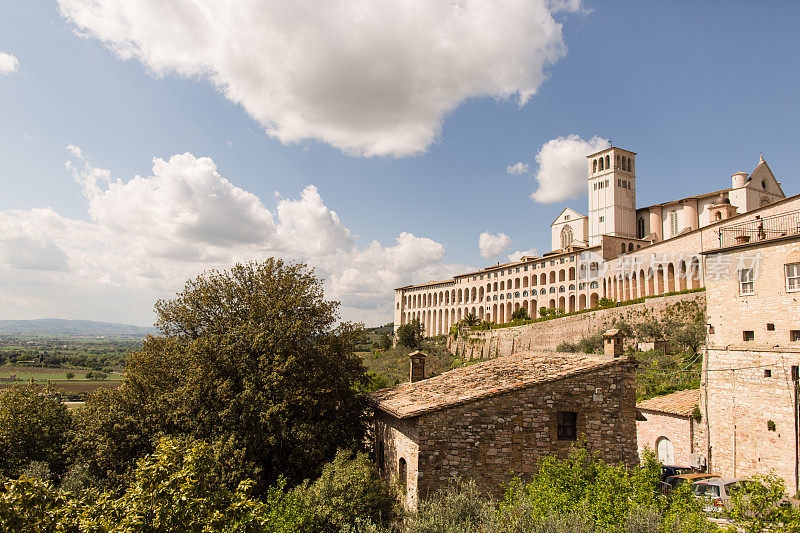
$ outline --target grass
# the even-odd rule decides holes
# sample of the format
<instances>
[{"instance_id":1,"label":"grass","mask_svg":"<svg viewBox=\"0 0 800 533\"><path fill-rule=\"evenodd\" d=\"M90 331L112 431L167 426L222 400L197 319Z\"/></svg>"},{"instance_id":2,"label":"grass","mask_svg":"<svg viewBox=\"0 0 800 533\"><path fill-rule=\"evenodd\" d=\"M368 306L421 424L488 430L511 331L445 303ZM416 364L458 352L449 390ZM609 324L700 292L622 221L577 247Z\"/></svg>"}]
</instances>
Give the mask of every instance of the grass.
<instances>
[{"instance_id":1,"label":"grass","mask_svg":"<svg viewBox=\"0 0 800 533\"><path fill-rule=\"evenodd\" d=\"M75 376L75 381L84 379L84 375L92 369L86 368L58 368L40 367L25 365L15 365L7 364L5 365L0 365L0 377L8 378L12 374L16 374L17 379L26 381L33 380L37 382L56 381L62 380L67 381L67 373L72 372ZM125 375L117 371L109 374L108 380L121 380Z\"/></svg>"}]
</instances>

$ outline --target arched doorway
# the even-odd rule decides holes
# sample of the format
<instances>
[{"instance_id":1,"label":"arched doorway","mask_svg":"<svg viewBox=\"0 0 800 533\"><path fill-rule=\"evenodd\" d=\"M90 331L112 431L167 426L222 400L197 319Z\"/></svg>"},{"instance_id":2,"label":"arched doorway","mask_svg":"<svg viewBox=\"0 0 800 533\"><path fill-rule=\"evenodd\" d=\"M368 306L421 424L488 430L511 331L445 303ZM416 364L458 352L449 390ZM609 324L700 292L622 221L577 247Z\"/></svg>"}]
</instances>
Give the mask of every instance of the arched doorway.
<instances>
[{"instance_id":1,"label":"arched doorway","mask_svg":"<svg viewBox=\"0 0 800 533\"><path fill-rule=\"evenodd\" d=\"M658 460L665 465L674 465L674 447L670 440L666 437L661 436L656 440L656 449Z\"/></svg>"}]
</instances>

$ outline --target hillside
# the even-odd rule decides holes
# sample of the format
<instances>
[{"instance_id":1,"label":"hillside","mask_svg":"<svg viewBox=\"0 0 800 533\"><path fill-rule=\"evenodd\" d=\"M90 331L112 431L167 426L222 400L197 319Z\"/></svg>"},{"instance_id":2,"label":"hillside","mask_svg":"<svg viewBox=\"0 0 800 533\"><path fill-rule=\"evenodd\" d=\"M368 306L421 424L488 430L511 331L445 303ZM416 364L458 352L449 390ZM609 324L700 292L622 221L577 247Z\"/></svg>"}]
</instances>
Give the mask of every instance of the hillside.
<instances>
[{"instance_id":1,"label":"hillside","mask_svg":"<svg viewBox=\"0 0 800 533\"><path fill-rule=\"evenodd\" d=\"M0 320L0 334L10 334L40 336L88 336L92 337L103 336L129 336L142 337L156 332L154 327L143 327L126 324L91 321L87 320L72 320L45 318L46 319L22 320Z\"/></svg>"}]
</instances>

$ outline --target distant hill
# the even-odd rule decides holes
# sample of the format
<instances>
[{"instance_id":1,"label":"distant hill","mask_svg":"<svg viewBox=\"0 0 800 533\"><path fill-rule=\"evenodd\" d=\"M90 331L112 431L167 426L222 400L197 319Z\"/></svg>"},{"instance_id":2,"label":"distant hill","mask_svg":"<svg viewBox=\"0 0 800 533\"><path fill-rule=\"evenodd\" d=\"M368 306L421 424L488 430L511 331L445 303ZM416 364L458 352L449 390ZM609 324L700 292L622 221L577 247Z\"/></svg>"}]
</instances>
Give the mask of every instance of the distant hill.
<instances>
[{"instance_id":1,"label":"distant hill","mask_svg":"<svg viewBox=\"0 0 800 533\"><path fill-rule=\"evenodd\" d=\"M24 320L0 320L0 334L11 334L47 336L145 336L156 332L155 328L116 323L100 322L84 320L71 320L47 318L46 319Z\"/></svg>"}]
</instances>

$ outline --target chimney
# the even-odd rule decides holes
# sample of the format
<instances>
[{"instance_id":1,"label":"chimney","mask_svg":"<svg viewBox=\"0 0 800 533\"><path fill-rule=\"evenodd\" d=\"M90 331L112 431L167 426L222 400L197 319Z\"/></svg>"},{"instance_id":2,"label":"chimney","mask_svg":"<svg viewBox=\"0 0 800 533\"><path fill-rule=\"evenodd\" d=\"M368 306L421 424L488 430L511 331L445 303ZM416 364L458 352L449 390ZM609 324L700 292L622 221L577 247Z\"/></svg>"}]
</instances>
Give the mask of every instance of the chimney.
<instances>
[{"instance_id":1,"label":"chimney","mask_svg":"<svg viewBox=\"0 0 800 533\"><path fill-rule=\"evenodd\" d=\"M603 333L604 354L602 358L605 360L612 360L619 357L623 354L623 340L622 335L619 329L610 329Z\"/></svg>"},{"instance_id":2,"label":"chimney","mask_svg":"<svg viewBox=\"0 0 800 533\"><path fill-rule=\"evenodd\" d=\"M426 354L420 351L415 351L409 354L410 362L410 381L411 383L425 379L425 366Z\"/></svg>"}]
</instances>

